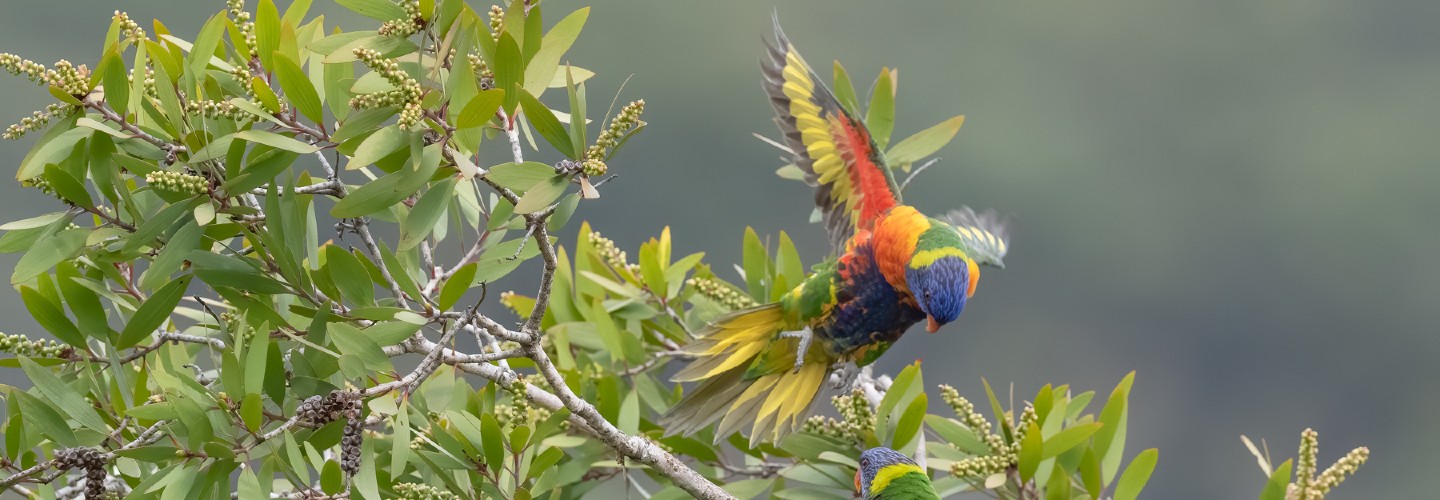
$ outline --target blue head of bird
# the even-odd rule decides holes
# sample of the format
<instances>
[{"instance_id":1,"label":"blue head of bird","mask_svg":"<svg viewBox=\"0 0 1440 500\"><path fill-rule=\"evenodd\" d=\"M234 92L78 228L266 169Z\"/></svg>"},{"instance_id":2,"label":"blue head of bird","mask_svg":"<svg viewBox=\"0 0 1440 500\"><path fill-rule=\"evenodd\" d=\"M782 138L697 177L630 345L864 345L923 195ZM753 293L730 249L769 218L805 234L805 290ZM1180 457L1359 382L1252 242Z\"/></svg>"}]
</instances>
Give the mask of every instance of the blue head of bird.
<instances>
[{"instance_id":1,"label":"blue head of bird","mask_svg":"<svg viewBox=\"0 0 1440 500\"><path fill-rule=\"evenodd\" d=\"M914 251L906 268L906 286L914 298L918 307L927 317L927 331L934 333L943 325L955 320L963 311L966 302L978 282L979 272L976 264L967 253L959 234L949 224L932 220L932 225L918 237Z\"/></svg>"},{"instance_id":2,"label":"blue head of bird","mask_svg":"<svg viewBox=\"0 0 1440 500\"><path fill-rule=\"evenodd\" d=\"M870 487L881 470L887 467L901 464L911 466L918 470L918 465L910 458L890 448L878 447L863 451L860 456L858 469L855 478L855 488L861 494L861 498L871 498Z\"/></svg>"}]
</instances>

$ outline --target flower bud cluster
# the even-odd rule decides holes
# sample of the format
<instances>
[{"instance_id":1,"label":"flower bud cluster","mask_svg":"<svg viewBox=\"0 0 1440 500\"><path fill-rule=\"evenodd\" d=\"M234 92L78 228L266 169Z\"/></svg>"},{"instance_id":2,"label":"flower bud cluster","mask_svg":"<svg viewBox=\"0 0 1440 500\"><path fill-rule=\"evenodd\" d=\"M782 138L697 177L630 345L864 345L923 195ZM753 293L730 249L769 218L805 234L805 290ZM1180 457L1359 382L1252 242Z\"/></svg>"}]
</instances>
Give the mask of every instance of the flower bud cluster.
<instances>
[{"instance_id":1,"label":"flower bud cluster","mask_svg":"<svg viewBox=\"0 0 1440 500\"><path fill-rule=\"evenodd\" d=\"M7 139L19 139L29 132L42 129L54 116L68 114L76 108L72 105L57 103L49 104L44 110L33 111L31 116L23 118L19 123L10 125L0 137Z\"/></svg>"},{"instance_id":2,"label":"flower bud cluster","mask_svg":"<svg viewBox=\"0 0 1440 500\"><path fill-rule=\"evenodd\" d=\"M70 347L59 344L52 340L32 340L22 335L11 335L0 333L0 351L27 357L63 357L72 351Z\"/></svg>"},{"instance_id":3,"label":"flower bud cluster","mask_svg":"<svg viewBox=\"0 0 1440 500\"><path fill-rule=\"evenodd\" d=\"M197 100L191 100L186 103L185 111L188 113L200 115L206 118L213 119L244 120L251 115L229 101Z\"/></svg>"},{"instance_id":4,"label":"flower bud cluster","mask_svg":"<svg viewBox=\"0 0 1440 500\"><path fill-rule=\"evenodd\" d=\"M974 405L967 399L959 395L958 391L952 386L941 384L940 387L942 399L954 411L964 425L983 438L990 449L994 451L1001 451L1007 447L1002 437L991 433L992 424L976 411Z\"/></svg>"},{"instance_id":5,"label":"flower bud cluster","mask_svg":"<svg viewBox=\"0 0 1440 500\"><path fill-rule=\"evenodd\" d=\"M54 64L53 68L46 71L45 76L46 82L69 95L80 97L88 95L91 90L88 77L88 71L84 65L77 67L67 60L62 59Z\"/></svg>"},{"instance_id":6,"label":"flower bud cluster","mask_svg":"<svg viewBox=\"0 0 1440 500\"><path fill-rule=\"evenodd\" d=\"M354 108L363 109L395 105L402 107L397 123L401 129L409 129L418 125L423 117L422 101L424 94L419 82L403 71L397 61L383 57L378 51L361 47L354 49L354 55L368 67L379 74L398 90L359 95L351 99L350 104Z\"/></svg>"},{"instance_id":7,"label":"flower bud cluster","mask_svg":"<svg viewBox=\"0 0 1440 500\"><path fill-rule=\"evenodd\" d=\"M421 13L419 0L404 0L399 3L405 14L404 18L387 21L379 28L378 34L384 36L407 38L425 28L425 20Z\"/></svg>"},{"instance_id":8,"label":"flower bud cluster","mask_svg":"<svg viewBox=\"0 0 1440 500\"><path fill-rule=\"evenodd\" d=\"M158 92L155 79L154 78L154 72L153 68L147 67L145 69L145 76L142 82L142 88L145 95L153 97L158 97ZM134 83L134 77L131 75L127 75L127 80L132 86Z\"/></svg>"},{"instance_id":9,"label":"flower bud cluster","mask_svg":"<svg viewBox=\"0 0 1440 500\"><path fill-rule=\"evenodd\" d=\"M144 29L135 21L128 16L128 13L116 10L113 15L113 19L119 23L122 33L126 39L137 42L142 41L147 39L147 35Z\"/></svg>"},{"instance_id":10,"label":"flower bud cluster","mask_svg":"<svg viewBox=\"0 0 1440 500\"><path fill-rule=\"evenodd\" d=\"M1033 406L1026 406L1022 413L1017 427L1014 434L1014 443L1019 443L1023 442L1031 423L1038 425L1038 417Z\"/></svg>"},{"instance_id":11,"label":"flower bud cluster","mask_svg":"<svg viewBox=\"0 0 1440 500\"><path fill-rule=\"evenodd\" d=\"M55 452L54 458L58 463L60 468L67 470L78 468L85 470L85 498L101 499L105 492L105 482L107 475L105 470L106 458L103 453L94 448L86 447L79 447L59 450Z\"/></svg>"},{"instance_id":12,"label":"flower bud cluster","mask_svg":"<svg viewBox=\"0 0 1440 500\"><path fill-rule=\"evenodd\" d=\"M479 86L481 90L490 90L494 88L494 76L493 72L488 66L480 55L472 53L466 55L469 61L473 72L475 76L479 81Z\"/></svg>"},{"instance_id":13,"label":"flower bud cluster","mask_svg":"<svg viewBox=\"0 0 1440 500\"><path fill-rule=\"evenodd\" d=\"M629 270L631 274L637 275L641 272L639 266L635 264L628 263L626 252L619 250L613 241L604 237L598 232L591 231L588 236L589 241L603 261L614 270L619 271Z\"/></svg>"},{"instance_id":14,"label":"flower bud cluster","mask_svg":"<svg viewBox=\"0 0 1440 500\"><path fill-rule=\"evenodd\" d=\"M1348 476L1353 475L1368 459L1371 451L1366 447L1361 447L1353 450L1339 460L1333 465L1320 474L1313 484L1313 488L1318 495L1313 498L1322 498L1332 489L1344 481Z\"/></svg>"},{"instance_id":15,"label":"flower bud cluster","mask_svg":"<svg viewBox=\"0 0 1440 500\"><path fill-rule=\"evenodd\" d=\"M587 158L582 163L582 173L588 177L595 177L602 176L608 171L608 167L603 160L596 158Z\"/></svg>"},{"instance_id":16,"label":"flower bud cluster","mask_svg":"<svg viewBox=\"0 0 1440 500\"><path fill-rule=\"evenodd\" d=\"M209 186L208 180L203 177L197 175L161 170L155 170L146 175L146 182L153 186L167 191L185 194L201 194L206 192Z\"/></svg>"},{"instance_id":17,"label":"flower bud cluster","mask_svg":"<svg viewBox=\"0 0 1440 500\"><path fill-rule=\"evenodd\" d=\"M427 485L415 483L399 483L394 485L393 489L400 499L407 500L459 500L461 497L453 493Z\"/></svg>"},{"instance_id":18,"label":"flower bud cluster","mask_svg":"<svg viewBox=\"0 0 1440 500\"><path fill-rule=\"evenodd\" d=\"M504 20L505 12L503 8L497 5L492 5L489 12L489 26L494 40L498 41L504 28Z\"/></svg>"},{"instance_id":19,"label":"flower bud cluster","mask_svg":"<svg viewBox=\"0 0 1440 500\"><path fill-rule=\"evenodd\" d=\"M687 285L696 289L700 294L717 302L732 310L745 309L757 305L754 299L742 292L726 284L714 279L696 277L686 281Z\"/></svg>"},{"instance_id":20,"label":"flower bud cluster","mask_svg":"<svg viewBox=\"0 0 1440 500\"><path fill-rule=\"evenodd\" d=\"M33 82L38 83L44 83L47 69L44 65L35 62L10 53L0 53L0 67L13 74L18 75L22 75Z\"/></svg>"},{"instance_id":21,"label":"flower bud cluster","mask_svg":"<svg viewBox=\"0 0 1440 500\"><path fill-rule=\"evenodd\" d=\"M820 416L813 416L804 424L804 431L853 442L862 442L865 436L875 431L876 416L862 390L856 388L850 395L840 395L832 397L832 403L842 418L837 419Z\"/></svg>"},{"instance_id":22,"label":"flower bud cluster","mask_svg":"<svg viewBox=\"0 0 1440 500\"><path fill-rule=\"evenodd\" d=\"M1312 429L1308 428L1302 432L1296 463L1294 484L1301 493L1301 500L1309 500L1309 491L1317 469L1318 441L1318 433Z\"/></svg>"},{"instance_id":23,"label":"flower bud cluster","mask_svg":"<svg viewBox=\"0 0 1440 500\"><path fill-rule=\"evenodd\" d=\"M21 186L34 188L39 190L44 193L51 195L54 195L54 190L50 185L48 180L40 176L36 176L28 179L20 180Z\"/></svg>"},{"instance_id":24,"label":"flower bud cluster","mask_svg":"<svg viewBox=\"0 0 1440 500\"><path fill-rule=\"evenodd\" d=\"M607 129L601 133L594 144L586 151L586 158L593 158L602 159L607 157L627 134L645 123L639 119L644 110L645 104L644 99L633 101L624 106L618 115L612 119Z\"/></svg>"},{"instance_id":25,"label":"flower bud cluster","mask_svg":"<svg viewBox=\"0 0 1440 500\"><path fill-rule=\"evenodd\" d=\"M245 11L245 0L227 0L227 7L229 15L239 31L246 46L246 54L250 57L258 57L256 36L254 23L252 20L251 14Z\"/></svg>"},{"instance_id":26,"label":"flower bud cluster","mask_svg":"<svg viewBox=\"0 0 1440 500\"><path fill-rule=\"evenodd\" d=\"M1011 454L991 455L971 457L952 462L950 472L954 476L964 478L976 478L983 479L1004 471L1018 462L1018 456Z\"/></svg>"}]
</instances>

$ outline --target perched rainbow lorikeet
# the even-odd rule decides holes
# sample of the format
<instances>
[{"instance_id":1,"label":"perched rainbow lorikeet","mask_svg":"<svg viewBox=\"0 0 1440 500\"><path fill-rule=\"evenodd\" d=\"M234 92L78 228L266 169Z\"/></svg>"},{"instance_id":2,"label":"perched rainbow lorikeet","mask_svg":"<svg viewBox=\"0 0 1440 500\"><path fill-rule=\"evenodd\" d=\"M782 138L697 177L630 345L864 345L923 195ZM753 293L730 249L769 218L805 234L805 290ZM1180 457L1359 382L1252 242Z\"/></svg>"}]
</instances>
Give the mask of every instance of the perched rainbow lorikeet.
<instances>
[{"instance_id":1,"label":"perched rainbow lorikeet","mask_svg":"<svg viewBox=\"0 0 1440 500\"><path fill-rule=\"evenodd\" d=\"M863 499L870 500L936 500L940 498L925 470L908 457L889 448L877 447L861 452L859 466L855 478L855 487Z\"/></svg>"},{"instance_id":2,"label":"perched rainbow lorikeet","mask_svg":"<svg viewBox=\"0 0 1440 500\"><path fill-rule=\"evenodd\" d=\"M763 61L764 86L777 112L777 120L795 160L816 192L816 199L837 255L816 265L808 277L779 301L719 317L683 349L695 358L672 379L678 382L702 381L660 420L670 433L691 434L718 420L715 440L748 427L752 446L765 438L776 443L802 425L814 399L835 368L851 362L860 367L874 361L911 326L924 320L931 334L960 315L979 278L978 264L1000 266L1008 245L1007 227L992 211L980 215L967 208L952 212L947 220L928 217L901 202L899 189L866 127L843 108L786 39L776 22L776 41Z\"/></svg>"}]
</instances>

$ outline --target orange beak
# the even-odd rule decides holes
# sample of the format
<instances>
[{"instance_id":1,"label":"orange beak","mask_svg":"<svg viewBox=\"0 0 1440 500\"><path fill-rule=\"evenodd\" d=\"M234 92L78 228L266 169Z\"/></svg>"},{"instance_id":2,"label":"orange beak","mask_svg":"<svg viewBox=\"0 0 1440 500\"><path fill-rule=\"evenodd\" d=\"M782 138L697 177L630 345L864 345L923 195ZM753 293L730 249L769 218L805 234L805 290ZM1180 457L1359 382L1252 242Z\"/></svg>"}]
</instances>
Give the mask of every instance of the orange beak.
<instances>
[{"instance_id":1,"label":"orange beak","mask_svg":"<svg viewBox=\"0 0 1440 500\"><path fill-rule=\"evenodd\" d=\"M936 321L934 317L930 315L927 315L927 324L926 329L928 333L936 333L940 329L941 325L940 323Z\"/></svg>"},{"instance_id":2,"label":"orange beak","mask_svg":"<svg viewBox=\"0 0 1440 500\"><path fill-rule=\"evenodd\" d=\"M862 490L861 483L861 474L858 469L855 475L854 480L855 491L859 494Z\"/></svg>"}]
</instances>

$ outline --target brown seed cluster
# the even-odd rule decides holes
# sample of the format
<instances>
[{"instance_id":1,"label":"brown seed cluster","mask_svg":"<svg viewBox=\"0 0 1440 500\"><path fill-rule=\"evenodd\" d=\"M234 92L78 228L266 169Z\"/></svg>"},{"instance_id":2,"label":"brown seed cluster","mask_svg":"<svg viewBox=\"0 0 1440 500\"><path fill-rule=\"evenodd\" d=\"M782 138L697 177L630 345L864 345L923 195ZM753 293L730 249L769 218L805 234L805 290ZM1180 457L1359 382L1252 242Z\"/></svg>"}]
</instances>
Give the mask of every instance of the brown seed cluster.
<instances>
[{"instance_id":1,"label":"brown seed cluster","mask_svg":"<svg viewBox=\"0 0 1440 500\"><path fill-rule=\"evenodd\" d=\"M105 482L107 475L105 470L106 462L106 456L95 448L82 447L58 450L55 454L55 459L60 468L68 470L78 468L85 470L85 499L98 499L103 497L105 493Z\"/></svg>"}]
</instances>

